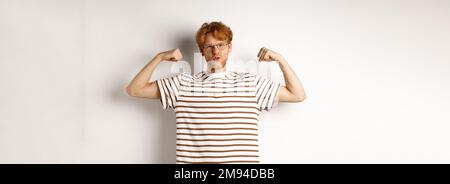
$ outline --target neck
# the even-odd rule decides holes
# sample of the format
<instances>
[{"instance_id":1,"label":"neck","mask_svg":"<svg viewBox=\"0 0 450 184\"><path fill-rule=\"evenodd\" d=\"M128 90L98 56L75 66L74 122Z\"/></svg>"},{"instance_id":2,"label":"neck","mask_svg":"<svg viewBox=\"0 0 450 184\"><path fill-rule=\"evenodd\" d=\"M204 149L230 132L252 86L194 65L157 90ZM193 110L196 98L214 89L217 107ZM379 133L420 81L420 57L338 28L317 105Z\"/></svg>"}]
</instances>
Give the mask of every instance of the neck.
<instances>
[{"instance_id":1,"label":"neck","mask_svg":"<svg viewBox=\"0 0 450 184\"><path fill-rule=\"evenodd\" d=\"M210 68L209 67L208 72L212 73L216 73L225 72L226 70L226 68L224 67L220 68Z\"/></svg>"}]
</instances>

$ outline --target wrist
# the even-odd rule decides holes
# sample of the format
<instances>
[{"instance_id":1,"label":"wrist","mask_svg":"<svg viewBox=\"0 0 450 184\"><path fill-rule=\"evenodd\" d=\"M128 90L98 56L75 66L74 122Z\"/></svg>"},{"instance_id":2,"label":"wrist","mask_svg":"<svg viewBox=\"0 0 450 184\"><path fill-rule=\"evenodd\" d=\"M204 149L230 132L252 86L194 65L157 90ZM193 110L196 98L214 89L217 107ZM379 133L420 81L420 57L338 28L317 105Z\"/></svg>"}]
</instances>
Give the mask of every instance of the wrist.
<instances>
[{"instance_id":1,"label":"wrist","mask_svg":"<svg viewBox=\"0 0 450 184\"><path fill-rule=\"evenodd\" d=\"M157 54L152 60L151 62L161 62L162 61L162 57L161 54Z\"/></svg>"},{"instance_id":2,"label":"wrist","mask_svg":"<svg viewBox=\"0 0 450 184\"><path fill-rule=\"evenodd\" d=\"M283 66L287 64L287 61L283 58L281 58L277 60L277 62L279 66Z\"/></svg>"}]
</instances>

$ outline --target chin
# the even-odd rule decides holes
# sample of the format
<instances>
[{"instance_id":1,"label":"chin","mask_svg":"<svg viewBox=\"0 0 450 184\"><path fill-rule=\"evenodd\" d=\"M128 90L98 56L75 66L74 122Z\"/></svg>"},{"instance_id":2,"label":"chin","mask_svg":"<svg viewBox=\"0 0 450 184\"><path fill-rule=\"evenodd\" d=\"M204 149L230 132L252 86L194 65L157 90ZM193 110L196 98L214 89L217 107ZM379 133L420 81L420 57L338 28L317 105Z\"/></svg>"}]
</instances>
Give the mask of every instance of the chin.
<instances>
[{"instance_id":1,"label":"chin","mask_svg":"<svg viewBox=\"0 0 450 184\"><path fill-rule=\"evenodd\" d=\"M213 63L217 64L220 63L222 67L225 66L226 62L227 62L227 58L222 58L222 56L219 60L215 60L211 59L205 61L209 64L213 64Z\"/></svg>"},{"instance_id":2,"label":"chin","mask_svg":"<svg viewBox=\"0 0 450 184\"><path fill-rule=\"evenodd\" d=\"M221 68L225 66L226 62L227 61L219 60L217 61L213 60L209 60L211 61L207 61L207 63L208 67L217 68Z\"/></svg>"}]
</instances>

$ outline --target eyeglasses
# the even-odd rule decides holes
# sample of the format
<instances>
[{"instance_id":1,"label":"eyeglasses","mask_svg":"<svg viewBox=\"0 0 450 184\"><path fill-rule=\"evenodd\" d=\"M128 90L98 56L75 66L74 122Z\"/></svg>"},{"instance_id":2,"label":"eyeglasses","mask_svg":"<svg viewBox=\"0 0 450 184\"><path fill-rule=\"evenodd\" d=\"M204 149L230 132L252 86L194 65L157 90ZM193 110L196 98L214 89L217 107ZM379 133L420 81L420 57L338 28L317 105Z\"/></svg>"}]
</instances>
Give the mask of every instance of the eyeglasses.
<instances>
[{"instance_id":1,"label":"eyeglasses","mask_svg":"<svg viewBox=\"0 0 450 184\"><path fill-rule=\"evenodd\" d=\"M210 45L206 45L205 44L204 49L209 52L213 51L213 50L217 45L217 47L219 50L223 50L230 44L224 43L219 43L221 44Z\"/></svg>"}]
</instances>

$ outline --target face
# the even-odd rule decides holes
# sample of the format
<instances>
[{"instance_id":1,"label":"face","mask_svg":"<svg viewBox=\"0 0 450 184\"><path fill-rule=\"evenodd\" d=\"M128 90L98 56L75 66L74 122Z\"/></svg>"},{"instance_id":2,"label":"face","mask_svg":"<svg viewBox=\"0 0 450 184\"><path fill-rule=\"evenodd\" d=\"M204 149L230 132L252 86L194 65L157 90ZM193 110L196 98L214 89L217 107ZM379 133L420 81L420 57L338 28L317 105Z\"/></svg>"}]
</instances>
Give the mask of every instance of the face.
<instances>
[{"instance_id":1,"label":"face","mask_svg":"<svg viewBox=\"0 0 450 184\"><path fill-rule=\"evenodd\" d=\"M202 53L208 63L212 63L211 61L215 62L221 66L221 67L225 67L226 61L227 63L228 56L232 49L232 44L227 42L226 40L222 41L217 39L212 36L212 34L207 34L205 37L205 41L204 46L202 50Z\"/></svg>"}]
</instances>

